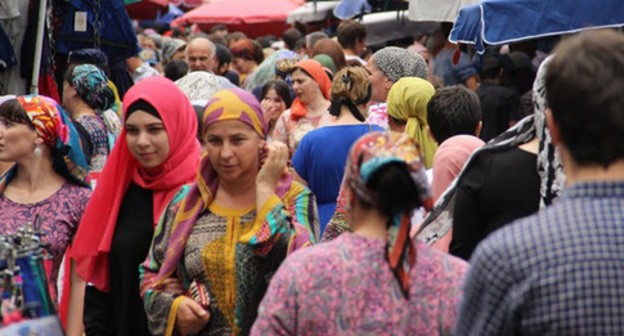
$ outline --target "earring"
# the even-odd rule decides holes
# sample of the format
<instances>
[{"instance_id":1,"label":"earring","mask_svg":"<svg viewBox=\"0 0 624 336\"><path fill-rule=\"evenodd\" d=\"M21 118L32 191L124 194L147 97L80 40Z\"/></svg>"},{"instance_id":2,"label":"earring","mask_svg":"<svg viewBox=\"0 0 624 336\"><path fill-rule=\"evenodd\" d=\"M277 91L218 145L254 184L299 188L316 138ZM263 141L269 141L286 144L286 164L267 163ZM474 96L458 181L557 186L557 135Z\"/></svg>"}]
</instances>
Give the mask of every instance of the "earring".
<instances>
[{"instance_id":1,"label":"earring","mask_svg":"<svg viewBox=\"0 0 624 336\"><path fill-rule=\"evenodd\" d=\"M43 154L41 149L38 144L37 144L34 150L34 155L39 158L39 157L43 156L41 155Z\"/></svg>"}]
</instances>

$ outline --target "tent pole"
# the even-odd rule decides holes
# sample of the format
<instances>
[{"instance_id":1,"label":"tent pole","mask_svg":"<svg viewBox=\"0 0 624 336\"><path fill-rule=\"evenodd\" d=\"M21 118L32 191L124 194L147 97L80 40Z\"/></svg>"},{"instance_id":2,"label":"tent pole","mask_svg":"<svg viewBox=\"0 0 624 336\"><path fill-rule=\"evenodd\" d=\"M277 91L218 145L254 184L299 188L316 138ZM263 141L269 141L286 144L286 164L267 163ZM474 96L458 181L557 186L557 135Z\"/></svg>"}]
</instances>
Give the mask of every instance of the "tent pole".
<instances>
[{"instance_id":1,"label":"tent pole","mask_svg":"<svg viewBox=\"0 0 624 336\"><path fill-rule=\"evenodd\" d=\"M42 56L44 27L46 19L47 0L40 0L39 7L37 25L37 32L35 44L35 48L33 66L33 72L31 81L31 85L30 94L38 94L38 80L40 72L40 67Z\"/></svg>"}]
</instances>

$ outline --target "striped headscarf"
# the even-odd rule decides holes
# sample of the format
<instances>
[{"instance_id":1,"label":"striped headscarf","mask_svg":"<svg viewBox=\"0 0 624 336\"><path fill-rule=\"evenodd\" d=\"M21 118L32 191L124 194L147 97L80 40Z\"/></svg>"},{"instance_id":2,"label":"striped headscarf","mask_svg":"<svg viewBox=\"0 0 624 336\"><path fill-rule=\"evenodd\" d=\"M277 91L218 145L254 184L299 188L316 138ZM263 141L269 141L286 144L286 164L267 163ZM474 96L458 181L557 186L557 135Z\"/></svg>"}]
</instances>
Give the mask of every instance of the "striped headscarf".
<instances>
[{"instance_id":1,"label":"striped headscarf","mask_svg":"<svg viewBox=\"0 0 624 336\"><path fill-rule=\"evenodd\" d=\"M357 197L375 206L377 196L367 188L367 184L379 169L390 163L401 162L405 163L418 190L418 197L422 205L427 209L432 208L433 202L423 163L418 146L410 137L404 134L392 132L373 132L363 136L355 142L350 151L343 183L350 188ZM404 295L409 294L409 271L416 263L416 250L409 236L411 223L410 221L412 209L398 209L391 216L388 227L388 235L386 256L391 268L400 285ZM350 204L349 193L345 193L339 201L342 205Z\"/></svg>"},{"instance_id":2,"label":"striped headscarf","mask_svg":"<svg viewBox=\"0 0 624 336\"><path fill-rule=\"evenodd\" d=\"M145 278L141 289L142 293L151 288L158 288L176 269L183 255L185 246L194 224L201 214L207 210L217 192L218 186L218 175L208 156L205 152L201 160L196 182L180 204L175 219L170 237L165 259L158 273L154 279ZM236 120L246 123L255 130L262 139L266 139L268 124L264 118L258 101L251 93L237 88L219 91L210 99L203 113L203 133L214 123L227 120ZM279 233L272 229L260 232L255 236L249 237L248 244L260 244L267 241ZM281 199L290 188L292 181L292 175L284 174L277 185L276 193ZM155 241L165 238L156 234Z\"/></svg>"}]
</instances>

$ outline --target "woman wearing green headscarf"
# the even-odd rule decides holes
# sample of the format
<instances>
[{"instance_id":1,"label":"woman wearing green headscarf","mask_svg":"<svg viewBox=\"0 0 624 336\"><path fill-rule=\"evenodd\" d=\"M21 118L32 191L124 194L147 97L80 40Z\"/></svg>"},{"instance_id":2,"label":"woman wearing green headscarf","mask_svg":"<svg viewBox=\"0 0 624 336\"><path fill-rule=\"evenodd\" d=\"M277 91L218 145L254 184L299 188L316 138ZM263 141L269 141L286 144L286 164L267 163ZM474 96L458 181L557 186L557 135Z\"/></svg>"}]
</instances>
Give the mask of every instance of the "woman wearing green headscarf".
<instances>
[{"instance_id":1,"label":"woman wearing green headscarf","mask_svg":"<svg viewBox=\"0 0 624 336\"><path fill-rule=\"evenodd\" d=\"M407 134L420 145L420 148L426 168L430 169L432 165L434 155L438 145L429 134L427 130L427 104L435 92L434 87L427 81L423 79L415 77L404 77L395 83L390 90L388 97L389 128L394 131L403 132Z\"/></svg>"}]
</instances>

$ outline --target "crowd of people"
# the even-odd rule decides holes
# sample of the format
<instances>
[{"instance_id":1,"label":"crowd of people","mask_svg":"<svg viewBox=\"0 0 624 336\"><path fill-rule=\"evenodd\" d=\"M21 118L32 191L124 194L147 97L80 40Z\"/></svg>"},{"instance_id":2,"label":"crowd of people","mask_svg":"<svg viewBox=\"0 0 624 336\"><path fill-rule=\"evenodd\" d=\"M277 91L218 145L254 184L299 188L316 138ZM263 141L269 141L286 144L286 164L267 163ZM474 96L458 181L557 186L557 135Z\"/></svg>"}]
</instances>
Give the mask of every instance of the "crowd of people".
<instances>
[{"instance_id":1,"label":"crowd of people","mask_svg":"<svg viewBox=\"0 0 624 336\"><path fill-rule=\"evenodd\" d=\"M280 40L269 36L255 39L218 25L207 34L164 36L147 29L137 35L143 51L126 61L134 83L121 97L107 74L106 55L97 49L76 50L70 55L59 102L41 95L0 97L0 233L13 233L26 223L36 223L54 263L49 276L58 294L57 304L67 335L325 335L348 334L437 335L615 335L624 333L623 288L624 238L624 82L624 34L608 30L586 32L563 40L546 60L520 47L493 48L475 58L447 40L450 24L430 35L415 37L411 45L366 49L366 27L353 20L340 23L333 38L322 32L305 33L291 27Z\"/></svg>"}]
</instances>

